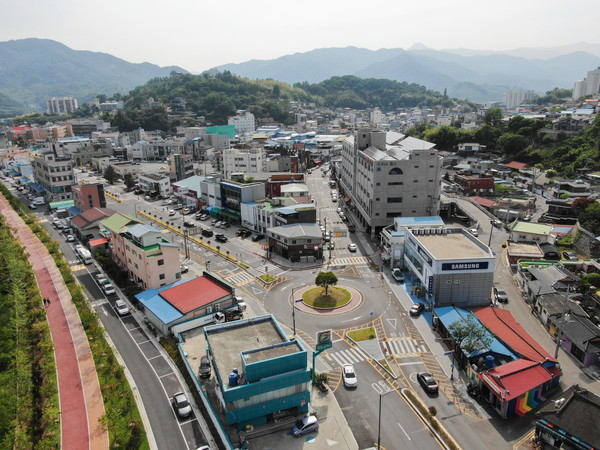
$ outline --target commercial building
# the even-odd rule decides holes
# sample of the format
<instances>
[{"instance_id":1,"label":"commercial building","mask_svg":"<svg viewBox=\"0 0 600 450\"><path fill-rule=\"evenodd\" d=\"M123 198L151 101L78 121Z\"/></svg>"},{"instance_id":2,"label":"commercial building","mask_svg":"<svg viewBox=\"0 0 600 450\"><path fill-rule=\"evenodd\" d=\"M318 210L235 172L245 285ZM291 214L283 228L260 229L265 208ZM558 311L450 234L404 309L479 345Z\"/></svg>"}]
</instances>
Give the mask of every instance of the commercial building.
<instances>
[{"instance_id":1,"label":"commercial building","mask_svg":"<svg viewBox=\"0 0 600 450\"><path fill-rule=\"evenodd\" d=\"M73 112L78 109L78 100L71 97L52 97L47 100L47 113L52 115L57 114L69 114Z\"/></svg>"},{"instance_id":2,"label":"commercial building","mask_svg":"<svg viewBox=\"0 0 600 450\"><path fill-rule=\"evenodd\" d=\"M380 130L361 129L343 141L339 180L342 199L352 208L362 225L372 233L376 233L384 227L390 225L394 218L402 216L430 216L438 214L440 197L440 172L442 159L434 148L434 144L393 132L386 133Z\"/></svg>"},{"instance_id":3,"label":"commercial building","mask_svg":"<svg viewBox=\"0 0 600 450\"><path fill-rule=\"evenodd\" d=\"M230 178L232 174L241 173L246 178L263 178L266 171L266 152L263 147L255 146L242 149L231 148L222 150L223 173L225 178Z\"/></svg>"},{"instance_id":4,"label":"commercial building","mask_svg":"<svg viewBox=\"0 0 600 450\"><path fill-rule=\"evenodd\" d=\"M56 144L51 144L50 148L39 155L32 157L33 174L35 181L45 192L45 197L46 201L51 202L62 200L68 200L72 199L72 188L75 184L72 159L57 151Z\"/></svg>"},{"instance_id":5,"label":"commercial building","mask_svg":"<svg viewBox=\"0 0 600 450\"><path fill-rule=\"evenodd\" d=\"M180 279L179 246L163 239L161 231L149 225L144 224L132 217L120 213L116 213L110 217L102 221L101 225L108 231L113 258L122 269L127 272L130 280L144 289L161 287Z\"/></svg>"},{"instance_id":6,"label":"commercial building","mask_svg":"<svg viewBox=\"0 0 600 450\"><path fill-rule=\"evenodd\" d=\"M457 227L445 227L440 217L396 218L395 229L386 229L382 234L382 240L385 250L384 259L389 258L392 267L400 267L406 271L416 289L433 308L445 306L455 306L465 308L477 306L489 305L496 259L490 248L464 229Z\"/></svg>"},{"instance_id":7,"label":"commercial building","mask_svg":"<svg viewBox=\"0 0 600 450\"><path fill-rule=\"evenodd\" d=\"M320 226L315 223L293 223L290 224L272 227L267 229L268 251L282 256L288 259L292 262L311 261L317 260L323 258L323 247L322 249L323 235ZM278 220L282 220L283 216L279 213Z\"/></svg>"},{"instance_id":8,"label":"commercial building","mask_svg":"<svg viewBox=\"0 0 600 450\"><path fill-rule=\"evenodd\" d=\"M95 183L93 184L74 185L72 189L73 195L74 205L81 213L92 208L106 208L106 202L104 190L104 185L101 183Z\"/></svg>"},{"instance_id":9,"label":"commercial building","mask_svg":"<svg viewBox=\"0 0 600 450\"><path fill-rule=\"evenodd\" d=\"M273 316L267 315L205 327L204 332L207 345L207 352L213 367L220 408L224 413L227 424L236 426L239 431L249 426L260 426L274 421L279 416L306 414L310 400L310 371L307 360L308 352L300 341L289 339Z\"/></svg>"},{"instance_id":10,"label":"commercial building","mask_svg":"<svg viewBox=\"0 0 600 450\"><path fill-rule=\"evenodd\" d=\"M179 181L194 175L193 156L189 155L176 153L169 156L169 165L170 179L173 181Z\"/></svg>"},{"instance_id":11,"label":"commercial building","mask_svg":"<svg viewBox=\"0 0 600 450\"><path fill-rule=\"evenodd\" d=\"M140 173L138 176L138 183L141 189L145 191L149 195L154 197L159 196L167 198L174 193L171 185L169 176L156 173Z\"/></svg>"},{"instance_id":12,"label":"commercial building","mask_svg":"<svg viewBox=\"0 0 600 450\"><path fill-rule=\"evenodd\" d=\"M190 279L180 280L161 287L149 289L135 296L140 303L143 312L150 323L164 335L177 335L182 332L203 326L215 322L214 314L219 311L223 311L236 305L233 286L208 272L204 272L203 276Z\"/></svg>"}]
</instances>

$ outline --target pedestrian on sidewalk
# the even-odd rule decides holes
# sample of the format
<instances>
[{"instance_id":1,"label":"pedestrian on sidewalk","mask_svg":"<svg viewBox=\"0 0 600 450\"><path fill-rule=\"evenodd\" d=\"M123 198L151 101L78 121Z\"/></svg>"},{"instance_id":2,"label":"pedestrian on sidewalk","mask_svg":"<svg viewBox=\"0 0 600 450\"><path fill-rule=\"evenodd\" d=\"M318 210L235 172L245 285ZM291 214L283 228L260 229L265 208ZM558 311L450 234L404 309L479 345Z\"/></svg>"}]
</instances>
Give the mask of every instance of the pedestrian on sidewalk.
<instances>
[{"instance_id":1,"label":"pedestrian on sidewalk","mask_svg":"<svg viewBox=\"0 0 600 450\"><path fill-rule=\"evenodd\" d=\"M43 303L45 307L47 304L47 298L45 297L43 297Z\"/></svg>"},{"instance_id":2,"label":"pedestrian on sidewalk","mask_svg":"<svg viewBox=\"0 0 600 450\"><path fill-rule=\"evenodd\" d=\"M48 307L51 303L51 300L48 296L47 301L47 302Z\"/></svg>"}]
</instances>

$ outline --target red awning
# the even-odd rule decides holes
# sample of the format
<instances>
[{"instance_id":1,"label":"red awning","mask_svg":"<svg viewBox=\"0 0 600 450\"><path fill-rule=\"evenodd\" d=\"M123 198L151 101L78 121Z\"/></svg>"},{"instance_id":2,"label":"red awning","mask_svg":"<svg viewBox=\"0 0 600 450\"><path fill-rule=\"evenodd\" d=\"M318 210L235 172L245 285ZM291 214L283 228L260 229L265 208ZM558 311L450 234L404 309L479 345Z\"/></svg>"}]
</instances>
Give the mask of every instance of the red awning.
<instances>
[{"instance_id":1,"label":"red awning","mask_svg":"<svg viewBox=\"0 0 600 450\"><path fill-rule=\"evenodd\" d=\"M90 241L89 242L90 246L94 247L100 245L105 244L109 242L109 238L103 237L104 238L100 238Z\"/></svg>"},{"instance_id":2,"label":"red awning","mask_svg":"<svg viewBox=\"0 0 600 450\"><path fill-rule=\"evenodd\" d=\"M351 201L351 198L349 197L345 197L344 200L346 203Z\"/></svg>"}]
</instances>

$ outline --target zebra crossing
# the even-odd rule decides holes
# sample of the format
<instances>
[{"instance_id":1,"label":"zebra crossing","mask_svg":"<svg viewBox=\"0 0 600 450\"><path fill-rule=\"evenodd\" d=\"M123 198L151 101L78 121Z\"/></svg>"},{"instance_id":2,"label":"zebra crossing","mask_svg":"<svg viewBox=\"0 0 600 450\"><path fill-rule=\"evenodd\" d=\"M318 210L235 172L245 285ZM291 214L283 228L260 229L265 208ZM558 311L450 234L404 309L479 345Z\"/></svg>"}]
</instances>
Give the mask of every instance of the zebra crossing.
<instances>
[{"instance_id":1,"label":"zebra crossing","mask_svg":"<svg viewBox=\"0 0 600 450\"><path fill-rule=\"evenodd\" d=\"M225 278L227 282L234 284L237 286L240 286L248 283L254 280L254 276L249 273L245 271L241 271Z\"/></svg>"},{"instance_id":2,"label":"zebra crossing","mask_svg":"<svg viewBox=\"0 0 600 450\"><path fill-rule=\"evenodd\" d=\"M331 353L329 353L324 357L331 363L336 363L340 366L343 366L345 364L353 364L365 360L369 357L360 349L356 347Z\"/></svg>"},{"instance_id":3,"label":"zebra crossing","mask_svg":"<svg viewBox=\"0 0 600 450\"><path fill-rule=\"evenodd\" d=\"M354 264L358 265L359 264L366 264L368 263L368 259L367 257L359 256L361 257L357 257L339 258L337 257L332 260L331 263L337 265L343 264L347 265Z\"/></svg>"},{"instance_id":4,"label":"zebra crossing","mask_svg":"<svg viewBox=\"0 0 600 450\"><path fill-rule=\"evenodd\" d=\"M396 339L390 340L382 342L382 348L390 354L406 356L418 355L418 354L427 352L424 342L409 338L400 338Z\"/></svg>"}]
</instances>

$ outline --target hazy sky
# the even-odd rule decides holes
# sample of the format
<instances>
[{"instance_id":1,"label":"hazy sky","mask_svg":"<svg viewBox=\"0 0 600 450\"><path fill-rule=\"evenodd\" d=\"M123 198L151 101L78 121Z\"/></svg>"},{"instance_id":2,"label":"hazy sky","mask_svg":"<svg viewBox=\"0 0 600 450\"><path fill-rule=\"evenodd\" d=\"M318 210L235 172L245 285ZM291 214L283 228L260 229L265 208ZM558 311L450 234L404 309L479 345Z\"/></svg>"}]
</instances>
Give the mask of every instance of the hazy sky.
<instances>
[{"instance_id":1,"label":"hazy sky","mask_svg":"<svg viewBox=\"0 0 600 450\"><path fill-rule=\"evenodd\" d=\"M327 47L408 48L417 42L436 49L461 47L482 50L504 50L522 47L549 47L583 42L600 44L600 35L594 22L600 12L600 0L506 0L502 1L478 0L420 0L412 1L390 0L343 1L335 0L233 0L225 1L203 0L0 0L0 41L36 37L56 40L74 49L105 52L131 62L150 62L161 66L176 65L193 72L199 72L221 64L243 62L252 59L270 59L289 54Z\"/></svg>"}]
</instances>

